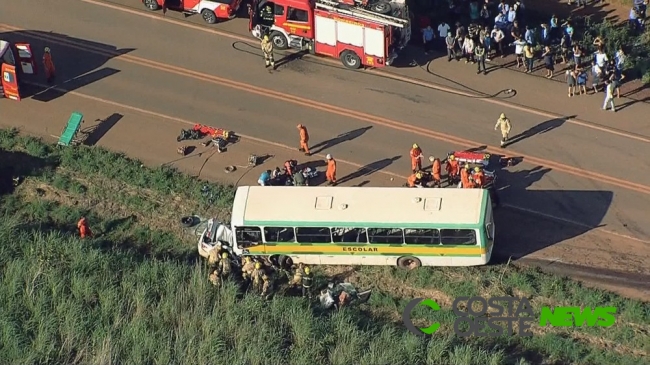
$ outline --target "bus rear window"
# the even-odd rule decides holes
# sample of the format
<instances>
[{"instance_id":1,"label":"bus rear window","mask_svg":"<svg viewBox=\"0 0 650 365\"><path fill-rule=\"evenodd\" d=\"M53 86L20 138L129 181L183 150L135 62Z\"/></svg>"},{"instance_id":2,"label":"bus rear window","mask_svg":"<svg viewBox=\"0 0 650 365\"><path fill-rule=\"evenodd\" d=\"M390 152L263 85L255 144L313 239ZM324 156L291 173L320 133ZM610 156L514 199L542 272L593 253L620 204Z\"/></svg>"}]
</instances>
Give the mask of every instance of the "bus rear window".
<instances>
[{"instance_id":1,"label":"bus rear window","mask_svg":"<svg viewBox=\"0 0 650 365\"><path fill-rule=\"evenodd\" d=\"M446 245L475 245L477 244L475 231L468 229L441 229L440 232L441 240L441 244Z\"/></svg>"},{"instance_id":2,"label":"bus rear window","mask_svg":"<svg viewBox=\"0 0 650 365\"><path fill-rule=\"evenodd\" d=\"M369 243L390 244L403 244L404 242L403 232L402 229L390 229L376 228L368 229Z\"/></svg>"},{"instance_id":3,"label":"bus rear window","mask_svg":"<svg viewBox=\"0 0 650 365\"><path fill-rule=\"evenodd\" d=\"M302 243L332 243L331 233L329 228L315 227L300 227L296 229L296 238L297 242Z\"/></svg>"},{"instance_id":4,"label":"bus rear window","mask_svg":"<svg viewBox=\"0 0 650 365\"><path fill-rule=\"evenodd\" d=\"M293 227L264 227L264 236L266 242L280 242L284 243L289 242L295 242L295 235Z\"/></svg>"},{"instance_id":5,"label":"bus rear window","mask_svg":"<svg viewBox=\"0 0 650 365\"><path fill-rule=\"evenodd\" d=\"M440 235L438 230L434 229L404 229L405 244L440 244Z\"/></svg>"},{"instance_id":6,"label":"bus rear window","mask_svg":"<svg viewBox=\"0 0 650 365\"><path fill-rule=\"evenodd\" d=\"M338 243L367 243L368 241L367 233L365 228L332 228L332 234L333 242Z\"/></svg>"}]
</instances>

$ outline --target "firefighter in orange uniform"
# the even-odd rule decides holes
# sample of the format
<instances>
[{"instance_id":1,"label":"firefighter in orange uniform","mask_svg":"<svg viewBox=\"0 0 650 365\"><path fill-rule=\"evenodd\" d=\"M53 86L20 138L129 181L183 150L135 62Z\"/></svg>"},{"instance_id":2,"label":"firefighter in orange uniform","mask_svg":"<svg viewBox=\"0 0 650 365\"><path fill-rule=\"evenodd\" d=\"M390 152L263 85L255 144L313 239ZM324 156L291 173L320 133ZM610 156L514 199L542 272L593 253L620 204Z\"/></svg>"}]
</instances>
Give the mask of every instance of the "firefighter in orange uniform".
<instances>
[{"instance_id":1,"label":"firefighter in orange uniform","mask_svg":"<svg viewBox=\"0 0 650 365\"><path fill-rule=\"evenodd\" d=\"M55 67L53 63L52 58L49 47L45 47L44 50L43 62L46 78L48 83L52 81L52 80L55 76Z\"/></svg>"},{"instance_id":2,"label":"firefighter in orange uniform","mask_svg":"<svg viewBox=\"0 0 650 365\"><path fill-rule=\"evenodd\" d=\"M483 171L480 167L476 166L474 170L473 179L475 187L479 188L483 188L483 187L485 183L485 175Z\"/></svg>"},{"instance_id":3,"label":"firefighter in orange uniform","mask_svg":"<svg viewBox=\"0 0 650 365\"><path fill-rule=\"evenodd\" d=\"M414 187L421 184L421 180L423 176L422 172L418 172L414 173L410 176L409 177L407 181L409 187L413 188Z\"/></svg>"},{"instance_id":4,"label":"firefighter in orange uniform","mask_svg":"<svg viewBox=\"0 0 650 365\"><path fill-rule=\"evenodd\" d=\"M410 152L411 162L412 168L412 172L415 173L418 171L422 170L422 151L417 144L413 144L412 148Z\"/></svg>"},{"instance_id":5,"label":"firefighter in orange uniform","mask_svg":"<svg viewBox=\"0 0 650 365\"><path fill-rule=\"evenodd\" d=\"M82 218L78 221L77 226L81 238L91 237L92 236L92 232L89 227L87 221L85 217L80 217Z\"/></svg>"},{"instance_id":6,"label":"firefighter in orange uniform","mask_svg":"<svg viewBox=\"0 0 650 365\"><path fill-rule=\"evenodd\" d=\"M306 127L301 124L297 124L297 129L299 130L300 140L300 146L299 151L304 152L306 156L310 156L310 153L308 145L309 139L309 135L307 130Z\"/></svg>"},{"instance_id":7,"label":"firefighter in orange uniform","mask_svg":"<svg viewBox=\"0 0 650 365\"><path fill-rule=\"evenodd\" d=\"M432 172L433 186L441 187L441 163L440 159L432 157L428 159L433 162L432 167Z\"/></svg>"},{"instance_id":8,"label":"firefighter in orange uniform","mask_svg":"<svg viewBox=\"0 0 650 365\"><path fill-rule=\"evenodd\" d=\"M459 172L459 165L457 160L455 160L455 156L454 155L450 155L447 160L446 167L445 167L447 174L448 185L453 185L455 181L457 181L458 176Z\"/></svg>"},{"instance_id":9,"label":"firefighter in orange uniform","mask_svg":"<svg viewBox=\"0 0 650 365\"><path fill-rule=\"evenodd\" d=\"M332 154L327 154L326 159L327 159L327 163L326 178L328 182L328 185L336 185L336 162L331 155Z\"/></svg>"},{"instance_id":10,"label":"firefighter in orange uniform","mask_svg":"<svg viewBox=\"0 0 650 365\"><path fill-rule=\"evenodd\" d=\"M462 168L460 172L461 186L463 188L473 188L473 185L470 179L470 165L465 163L464 168Z\"/></svg>"}]
</instances>

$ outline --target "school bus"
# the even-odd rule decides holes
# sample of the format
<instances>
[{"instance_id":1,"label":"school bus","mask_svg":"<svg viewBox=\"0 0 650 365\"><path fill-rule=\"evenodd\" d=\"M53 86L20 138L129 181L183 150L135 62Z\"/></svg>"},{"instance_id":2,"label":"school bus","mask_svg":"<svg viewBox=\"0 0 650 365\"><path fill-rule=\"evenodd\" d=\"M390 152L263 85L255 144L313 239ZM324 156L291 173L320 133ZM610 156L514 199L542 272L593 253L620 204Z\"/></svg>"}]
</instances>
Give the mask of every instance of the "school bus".
<instances>
[{"instance_id":1,"label":"school bus","mask_svg":"<svg viewBox=\"0 0 650 365\"><path fill-rule=\"evenodd\" d=\"M230 228L212 220L199 242L199 252L206 257L213 244L219 239L216 235L227 238L228 243L236 255L268 256L276 262L333 265L393 265L409 268L424 266L470 266L483 265L489 262L494 244L495 226L489 192L483 189L437 189L358 187L324 187L244 186L237 189L232 210Z\"/></svg>"}]
</instances>

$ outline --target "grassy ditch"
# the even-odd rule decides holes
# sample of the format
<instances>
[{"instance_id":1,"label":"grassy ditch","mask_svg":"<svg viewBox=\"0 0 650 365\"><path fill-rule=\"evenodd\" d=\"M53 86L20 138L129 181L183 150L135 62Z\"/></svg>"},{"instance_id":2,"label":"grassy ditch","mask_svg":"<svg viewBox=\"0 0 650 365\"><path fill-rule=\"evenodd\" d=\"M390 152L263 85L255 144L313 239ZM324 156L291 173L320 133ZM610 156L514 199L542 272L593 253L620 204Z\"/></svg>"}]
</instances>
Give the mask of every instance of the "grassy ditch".
<instances>
[{"instance_id":1,"label":"grassy ditch","mask_svg":"<svg viewBox=\"0 0 650 365\"><path fill-rule=\"evenodd\" d=\"M169 228L178 224L176 213L164 216L165 208L220 212L228 209L232 188L209 185L213 194L222 198L211 202L201 191L206 183L180 175L172 170L165 171L174 182L159 180L161 171L104 150L82 147L62 149L51 148L39 140L0 130L0 147L12 152L10 158L45 161L41 164L21 164L21 169L30 176L13 195L3 197L0 206L0 239L8 244L0 245L0 322L1 363L153 363L200 364L215 363L250 364L463 364L642 364L650 351L650 305L584 287L572 281L533 270L506 266L478 268L430 268L409 272L386 268L360 267L354 268L318 267L319 283L336 274L374 292L369 304L335 313L323 313L300 298L278 297L269 302L239 293L233 284L217 290L208 284L205 263L197 258L194 243L180 230ZM619 310L616 324L610 328L552 329L533 327L535 337L457 338L450 333L454 316L449 309L454 297L465 295L508 295L529 297L537 314L542 305L616 306ZM443 309L436 313L416 309L413 317L416 324L429 325L434 319L443 325L431 338L419 338L409 334L399 320L406 302L418 297L435 299ZM74 223L81 214L87 215L98 238L82 241L76 238ZM80 156L86 156L90 167L78 165ZM116 172L124 165L129 173Z\"/></svg>"}]
</instances>

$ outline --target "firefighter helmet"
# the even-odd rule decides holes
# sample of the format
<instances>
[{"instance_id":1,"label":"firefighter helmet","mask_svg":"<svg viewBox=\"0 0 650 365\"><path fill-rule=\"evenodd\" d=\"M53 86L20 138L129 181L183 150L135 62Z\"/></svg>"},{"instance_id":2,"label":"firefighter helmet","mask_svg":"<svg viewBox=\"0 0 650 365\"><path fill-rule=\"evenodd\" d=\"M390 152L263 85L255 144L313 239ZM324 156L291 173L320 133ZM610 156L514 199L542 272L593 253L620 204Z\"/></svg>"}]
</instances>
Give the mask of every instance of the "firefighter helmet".
<instances>
[{"instance_id":1,"label":"firefighter helmet","mask_svg":"<svg viewBox=\"0 0 650 365\"><path fill-rule=\"evenodd\" d=\"M430 156L429 159L429 161L433 162L435 159L433 156Z\"/></svg>"},{"instance_id":2,"label":"firefighter helmet","mask_svg":"<svg viewBox=\"0 0 650 365\"><path fill-rule=\"evenodd\" d=\"M331 154L327 154L326 157L327 160L331 160L332 158Z\"/></svg>"},{"instance_id":3,"label":"firefighter helmet","mask_svg":"<svg viewBox=\"0 0 650 365\"><path fill-rule=\"evenodd\" d=\"M455 158L456 157L452 154L448 156L449 161L450 160L454 160Z\"/></svg>"},{"instance_id":4,"label":"firefighter helmet","mask_svg":"<svg viewBox=\"0 0 650 365\"><path fill-rule=\"evenodd\" d=\"M418 172L417 174L416 172L416 177L417 179L421 179L423 176L422 172Z\"/></svg>"},{"instance_id":5,"label":"firefighter helmet","mask_svg":"<svg viewBox=\"0 0 650 365\"><path fill-rule=\"evenodd\" d=\"M310 270L311 271L309 267L307 266L305 266L304 269L305 274L310 274Z\"/></svg>"},{"instance_id":6,"label":"firefighter helmet","mask_svg":"<svg viewBox=\"0 0 650 365\"><path fill-rule=\"evenodd\" d=\"M49 53L50 52L50 48L49 47L45 47L44 50L45 53Z\"/></svg>"},{"instance_id":7,"label":"firefighter helmet","mask_svg":"<svg viewBox=\"0 0 650 365\"><path fill-rule=\"evenodd\" d=\"M474 168L475 173L476 172L480 172L481 170L481 168L477 166L477 167Z\"/></svg>"},{"instance_id":8,"label":"firefighter helmet","mask_svg":"<svg viewBox=\"0 0 650 365\"><path fill-rule=\"evenodd\" d=\"M418 148L419 147L415 142L412 147L414 149Z\"/></svg>"},{"instance_id":9,"label":"firefighter helmet","mask_svg":"<svg viewBox=\"0 0 650 365\"><path fill-rule=\"evenodd\" d=\"M466 168L464 169L470 169L470 166L468 162L467 165L466 163L464 167Z\"/></svg>"},{"instance_id":10,"label":"firefighter helmet","mask_svg":"<svg viewBox=\"0 0 650 365\"><path fill-rule=\"evenodd\" d=\"M255 269L259 269L261 268L261 264L260 262L256 262L255 265Z\"/></svg>"},{"instance_id":11,"label":"firefighter helmet","mask_svg":"<svg viewBox=\"0 0 650 365\"><path fill-rule=\"evenodd\" d=\"M222 258L224 259L228 258L228 254L227 252L223 252L222 254Z\"/></svg>"},{"instance_id":12,"label":"firefighter helmet","mask_svg":"<svg viewBox=\"0 0 650 365\"><path fill-rule=\"evenodd\" d=\"M303 128L303 125L302 124L298 124L297 127L298 129Z\"/></svg>"},{"instance_id":13,"label":"firefighter helmet","mask_svg":"<svg viewBox=\"0 0 650 365\"><path fill-rule=\"evenodd\" d=\"M500 119L505 119L506 117L505 113L501 113L500 115Z\"/></svg>"},{"instance_id":14,"label":"firefighter helmet","mask_svg":"<svg viewBox=\"0 0 650 365\"><path fill-rule=\"evenodd\" d=\"M269 40L269 36L268 35L264 35L263 39L265 40L263 41L268 41Z\"/></svg>"}]
</instances>

